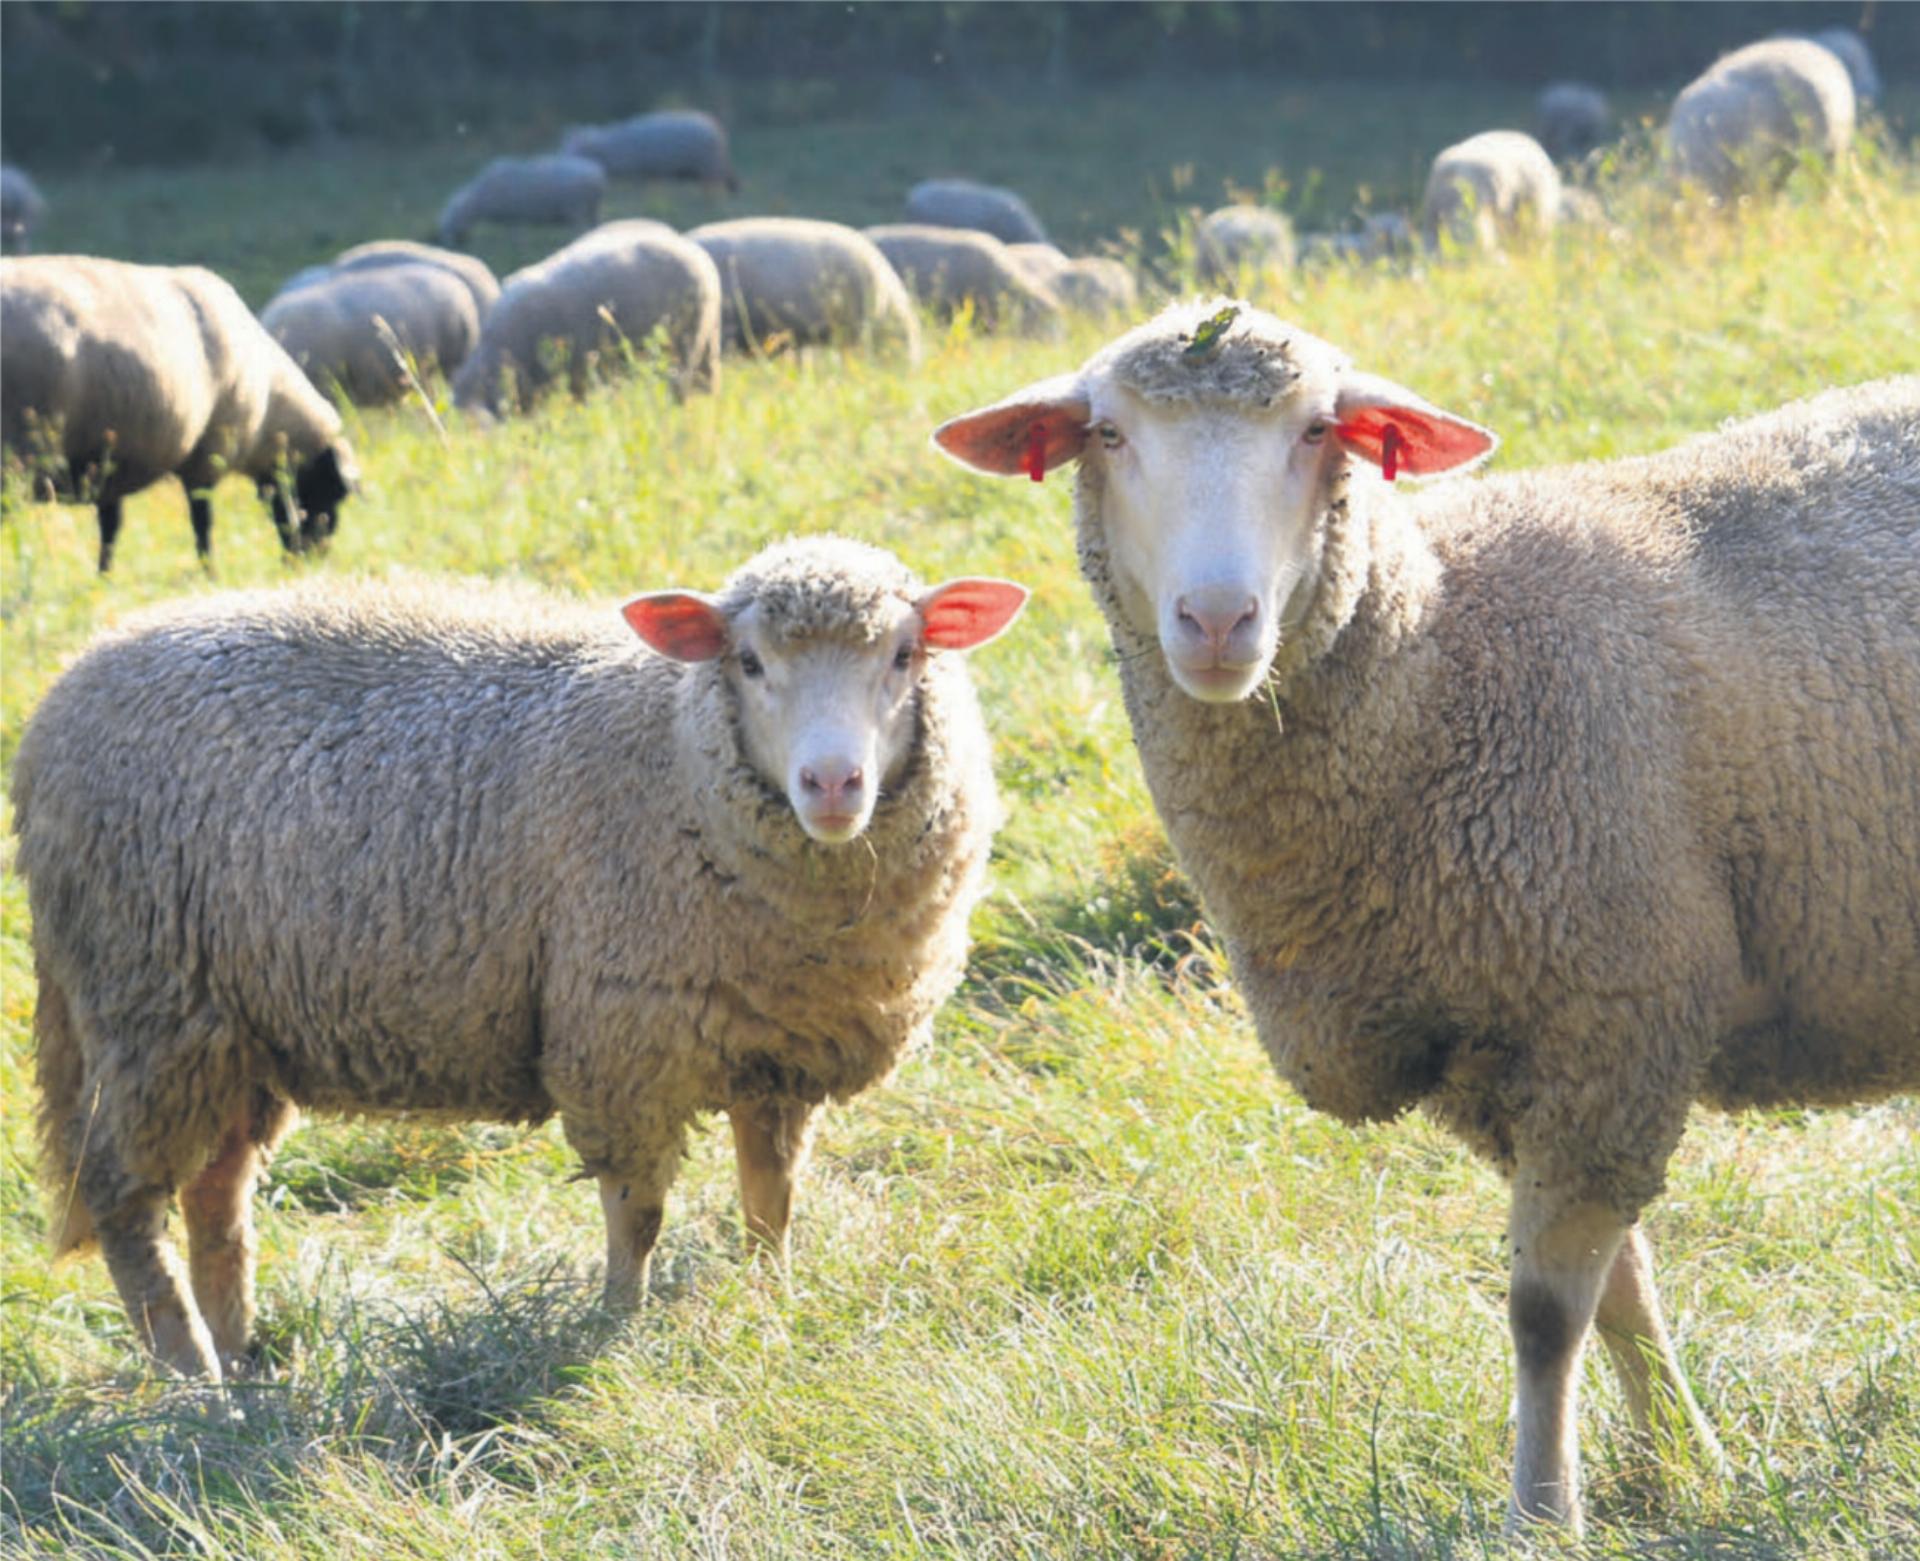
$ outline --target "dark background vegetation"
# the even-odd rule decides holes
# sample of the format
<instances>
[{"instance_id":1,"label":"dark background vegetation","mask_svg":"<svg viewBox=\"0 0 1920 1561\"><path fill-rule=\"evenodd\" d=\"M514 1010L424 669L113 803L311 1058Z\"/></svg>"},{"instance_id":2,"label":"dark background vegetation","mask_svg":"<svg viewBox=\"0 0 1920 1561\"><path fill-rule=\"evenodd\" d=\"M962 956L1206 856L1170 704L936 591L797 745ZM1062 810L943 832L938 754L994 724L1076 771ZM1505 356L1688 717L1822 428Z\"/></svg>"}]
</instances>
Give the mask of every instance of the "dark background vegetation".
<instances>
[{"instance_id":1,"label":"dark background vegetation","mask_svg":"<svg viewBox=\"0 0 1920 1561\"><path fill-rule=\"evenodd\" d=\"M1859 26L1890 79L1920 75L1920 5L1869 0L1825 4L1685 3L1240 4L1218 3L713 3L493 5L444 0L389 3L96 3L92 0L8 0L0 9L0 139L9 158L35 166L179 163L335 138L483 137L508 101L519 137L671 102L710 104L741 126L815 122L851 109L914 108L930 96L1058 91L1150 76L1295 81L1425 79L1442 58L1452 79L1524 86L1567 75L1631 90L1675 87L1724 50L1779 29Z\"/></svg>"}]
</instances>

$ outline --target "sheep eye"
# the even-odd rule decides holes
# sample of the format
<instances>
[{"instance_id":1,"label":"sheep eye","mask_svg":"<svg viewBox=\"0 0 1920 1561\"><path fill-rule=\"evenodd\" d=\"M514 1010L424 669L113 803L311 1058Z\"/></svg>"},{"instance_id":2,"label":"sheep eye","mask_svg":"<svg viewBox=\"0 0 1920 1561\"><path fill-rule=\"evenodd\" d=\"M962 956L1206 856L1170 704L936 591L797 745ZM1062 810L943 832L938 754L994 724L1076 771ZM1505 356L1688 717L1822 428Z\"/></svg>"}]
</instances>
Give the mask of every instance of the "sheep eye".
<instances>
[{"instance_id":1,"label":"sheep eye","mask_svg":"<svg viewBox=\"0 0 1920 1561\"><path fill-rule=\"evenodd\" d=\"M1318 419L1308 425L1302 436L1304 442L1311 445L1316 445L1322 443L1330 431L1330 425L1326 420Z\"/></svg>"},{"instance_id":2,"label":"sheep eye","mask_svg":"<svg viewBox=\"0 0 1920 1561\"><path fill-rule=\"evenodd\" d=\"M764 674L764 666L760 658L750 650L741 650L738 659L742 675L750 679L757 679Z\"/></svg>"},{"instance_id":3,"label":"sheep eye","mask_svg":"<svg viewBox=\"0 0 1920 1561\"><path fill-rule=\"evenodd\" d=\"M893 666L896 671L905 671L910 670L914 657L914 647L910 644L905 644L898 649L893 659Z\"/></svg>"},{"instance_id":4,"label":"sheep eye","mask_svg":"<svg viewBox=\"0 0 1920 1561\"><path fill-rule=\"evenodd\" d=\"M1104 447L1109 450L1119 448L1124 442L1123 436L1115 424L1107 420L1102 420L1094 425L1094 432Z\"/></svg>"}]
</instances>

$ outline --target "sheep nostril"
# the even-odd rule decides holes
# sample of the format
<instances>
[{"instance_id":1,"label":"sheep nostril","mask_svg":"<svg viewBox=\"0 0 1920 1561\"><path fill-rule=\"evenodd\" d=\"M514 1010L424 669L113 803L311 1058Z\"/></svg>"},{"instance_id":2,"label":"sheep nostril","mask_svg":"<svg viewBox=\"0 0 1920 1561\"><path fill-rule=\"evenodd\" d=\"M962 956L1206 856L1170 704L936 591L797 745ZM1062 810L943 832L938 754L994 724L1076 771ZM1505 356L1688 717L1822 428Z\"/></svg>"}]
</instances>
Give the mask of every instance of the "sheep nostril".
<instances>
[{"instance_id":1,"label":"sheep nostril","mask_svg":"<svg viewBox=\"0 0 1920 1561\"><path fill-rule=\"evenodd\" d=\"M803 790L810 792L817 792L822 788L816 774L810 767L802 766L799 772L799 778Z\"/></svg>"}]
</instances>

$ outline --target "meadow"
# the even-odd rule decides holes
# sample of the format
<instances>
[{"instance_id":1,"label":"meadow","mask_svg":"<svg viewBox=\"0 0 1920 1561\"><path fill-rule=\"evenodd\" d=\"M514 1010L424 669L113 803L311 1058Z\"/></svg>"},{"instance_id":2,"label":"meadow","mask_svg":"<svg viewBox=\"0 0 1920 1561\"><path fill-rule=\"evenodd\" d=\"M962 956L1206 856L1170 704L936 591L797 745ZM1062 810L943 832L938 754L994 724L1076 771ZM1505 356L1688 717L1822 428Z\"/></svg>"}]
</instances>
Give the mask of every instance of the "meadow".
<instances>
[{"instance_id":1,"label":"meadow","mask_svg":"<svg viewBox=\"0 0 1920 1561\"><path fill-rule=\"evenodd\" d=\"M975 661L1009 811L968 983L891 1085L829 1115L799 1206L790 1281L745 1261L725 1133L700 1136L669 1207L652 1305L621 1327L596 1310L602 1222L556 1130L316 1121L288 1140L260 1196L263 1374L234 1390L245 1420L212 1421L200 1396L144 1367L101 1263L48 1266L31 1131L33 982L24 885L0 877L0 1423L5 1427L0 1552L138 1557L1471 1556L1499 1549L1509 1445L1502 1185L1423 1118L1356 1132L1310 1113L1272 1076L1144 796L1102 628L1074 568L1066 484L977 480L930 451L934 423L1078 361L1108 333L1082 322L1063 343L990 337L932 324L918 369L829 352L728 364L719 394L679 405L647 374L489 431L417 402L347 418L366 481L323 560L287 563L244 483L217 492L216 580L194 564L184 501L172 485L131 501L112 579L95 578L92 512L7 500L0 524L0 761L61 665L94 632L155 599L324 572L509 575L592 600L675 584L708 587L770 537L827 528L893 546L926 578L990 571L1034 587L1027 618ZM1594 1555L1892 1557L1920 1552L1920 1102L1695 1120L1648 1224L1680 1353L1734 1466L1722 1481L1675 1446L1635 1447L1611 1375L1589 1361L1583 1407ZM1820 388L1920 367L1920 178L1898 134L1884 134L1855 171L1726 220L1639 191L1636 153L1619 173L1621 225L1495 262L1300 274L1259 300L1432 399L1500 431L1502 468L1641 452ZM1258 90L1226 85L803 122L742 134L743 194L626 193L608 210L692 222L766 209L881 221L914 176L960 162L1022 186L1075 249L1113 238L1167 288L1181 285L1180 210L1255 189L1323 227L1356 204L1403 204L1437 145L1525 109L1521 96L1449 87ZM294 153L215 169L90 173L61 181L44 246L216 265L257 305L285 272L365 237L420 233L478 152L458 143ZM503 269L549 246L514 234L481 245Z\"/></svg>"}]
</instances>

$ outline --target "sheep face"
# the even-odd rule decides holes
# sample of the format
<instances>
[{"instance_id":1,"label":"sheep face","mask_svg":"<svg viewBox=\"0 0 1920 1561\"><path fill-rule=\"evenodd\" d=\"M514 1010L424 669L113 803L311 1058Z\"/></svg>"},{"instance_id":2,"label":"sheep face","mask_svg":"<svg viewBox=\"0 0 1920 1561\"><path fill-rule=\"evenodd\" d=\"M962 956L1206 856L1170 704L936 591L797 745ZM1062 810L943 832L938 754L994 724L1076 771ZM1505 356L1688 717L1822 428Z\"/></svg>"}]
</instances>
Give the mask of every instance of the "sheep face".
<instances>
[{"instance_id":1,"label":"sheep face","mask_svg":"<svg viewBox=\"0 0 1920 1561\"><path fill-rule=\"evenodd\" d=\"M1081 494L1102 534L1118 609L1137 633L1158 640L1175 684L1197 700L1220 703L1243 699L1266 681L1277 651L1314 601L1336 477L1350 459L1378 464L1386 477L1427 475L1470 464L1494 448L1494 436L1386 380L1355 372L1330 345L1240 305L1211 312L1213 302L1180 306L1111 345L1075 374L1042 382L997 404L943 424L934 437L944 451L981 470L1041 478L1048 466L1077 457L1096 469Z\"/></svg>"},{"instance_id":2,"label":"sheep face","mask_svg":"<svg viewBox=\"0 0 1920 1561\"><path fill-rule=\"evenodd\" d=\"M995 637L1017 617L1027 595L1025 588L1000 580L959 579L928 591L917 600L895 599L887 622L867 625L874 634L783 634L772 616L751 602L730 616L714 598L691 592L659 592L635 598L622 609L629 624L653 650L686 663L719 660L733 690L741 752L768 785L784 793L805 833L825 845L843 844L863 834L880 799L900 780L917 744L919 692L930 654L973 648Z\"/></svg>"}]
</instances>

